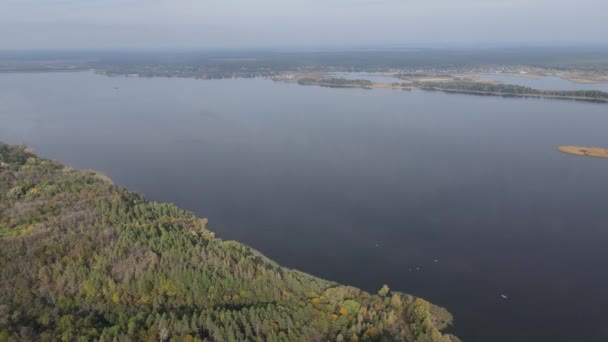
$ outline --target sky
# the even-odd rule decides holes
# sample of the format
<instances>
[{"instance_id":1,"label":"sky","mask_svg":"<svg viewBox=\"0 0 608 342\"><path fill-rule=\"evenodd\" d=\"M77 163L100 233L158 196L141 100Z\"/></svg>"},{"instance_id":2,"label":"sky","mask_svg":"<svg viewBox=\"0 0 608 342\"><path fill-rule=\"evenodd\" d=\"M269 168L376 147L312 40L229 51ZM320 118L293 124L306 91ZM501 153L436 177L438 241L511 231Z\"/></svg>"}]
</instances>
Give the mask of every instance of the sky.
<instances>
[{"instance_id":1,"label":"sky","mask_svg":"<svg viewBox=\"0 0 608 342\"><path fill-rule=\"evenodd\" d=\"M168 48L253 48L276 47L330 47L416 45L433 46L469 44L568 43L588 43L608 45L608 0L327 0L0 0L0 50L43 49Z\"/></svg>"}]
</instances>

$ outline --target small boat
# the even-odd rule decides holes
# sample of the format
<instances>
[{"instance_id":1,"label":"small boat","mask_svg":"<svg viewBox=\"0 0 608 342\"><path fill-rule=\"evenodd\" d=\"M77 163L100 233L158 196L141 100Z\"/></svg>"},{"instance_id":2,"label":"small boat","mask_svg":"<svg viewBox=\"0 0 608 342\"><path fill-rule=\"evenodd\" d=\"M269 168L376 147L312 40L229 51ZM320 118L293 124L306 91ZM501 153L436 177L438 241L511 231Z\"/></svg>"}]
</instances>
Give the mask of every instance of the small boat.
<instances>
[{"instance_id":1,"label":"small boat","mask_svg":"<svg viewBox=\"0 0 608 342\"><path fill-rule=\"evenodd\" d=\"M501 297L505 299L509 299L507 298L509 297L503 294L501 294Z\"/></svg>"}]
</instances>

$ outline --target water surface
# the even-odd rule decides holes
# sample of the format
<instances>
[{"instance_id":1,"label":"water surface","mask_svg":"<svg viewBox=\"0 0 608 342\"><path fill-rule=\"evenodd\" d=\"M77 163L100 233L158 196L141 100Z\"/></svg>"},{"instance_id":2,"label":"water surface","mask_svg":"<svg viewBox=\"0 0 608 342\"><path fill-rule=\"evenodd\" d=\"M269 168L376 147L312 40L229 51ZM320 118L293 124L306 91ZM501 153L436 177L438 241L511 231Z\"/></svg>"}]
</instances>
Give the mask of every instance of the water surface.
<instances>
[{"instance_id":1,"label":"water surface","mask_svg":"<svg viewBox=\"0 0 608 342\"><path fill-rule=\"evenodd\" d=\"M449 308L456 317L454 332L467 341L608 341L604 310L608 305L608 259L607 160L569 156L555 152L558 145L608 146L608 105L559 100L488 97L418 91L347 89L299 86L260 79L213 80L107 77L88 73L0 74L0 141L29 144L43 157L56 159L74 167L101 170L118 183L153 200L171 202L210 219L210 226L221 237L248 243L284 265L376 292L385 282L390 288L416 294Z\"/></svg>"}]
</instances>

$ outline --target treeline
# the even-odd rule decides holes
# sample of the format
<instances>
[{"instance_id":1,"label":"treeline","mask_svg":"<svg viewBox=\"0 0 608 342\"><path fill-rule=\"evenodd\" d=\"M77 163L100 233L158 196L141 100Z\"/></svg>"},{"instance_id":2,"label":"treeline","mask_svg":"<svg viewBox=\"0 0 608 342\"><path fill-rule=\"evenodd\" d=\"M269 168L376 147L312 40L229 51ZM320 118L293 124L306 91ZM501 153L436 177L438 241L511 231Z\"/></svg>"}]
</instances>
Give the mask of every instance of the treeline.
<instances>
[{"instance_id":1,"label":"treeline","mask_svg":"<svg viewBox=\"0 0 608 342\"><path fill-rule=\"evenodd\" d=\"M481 82L459 81L437 82L419 82L413 82L414 86L422 89L452 91L460 91L469 93L497 95L526 96L554 97L593 100L601 102L608 102L608 93L597 90L578 90L574 91L564 90L542 90L516 85L497 83Z\"/></svg>"},{"instance_id":2,"label":"treeline","mask_svg":"<svg viewBox=\"0 0 608 342\"><path fill-rule=\"evenodd\" d=\"M0 307L0 341L150 341L393 341L458 341L455 337L439 333L451 320L450 313L421 299L383 288L375 295L281 267L251 248L236 242L219 240L207 227L207 221L169 204L150 202L113 184L106 177L94 172L73 170L53 161L40 159L22 146L10 146L0 143Z\"/></svg>"},{"instance_id":3,"label":"treeline","mask_svg":"<svg viewBox=\"0 0 608 342\"><path fill-rule=\"evenodd\" d=\"M215 79L251 78L262 77L269 77L277 75L279 73L274 71L265 69L237 70L218 68L195 67L185 66L170 66L161 65L157 66L110 66L97 71L97 73L109 76L134 76L146 78L158 77L177 78Z\"/></svg>"},{"instance_id":4,"label":"treeline","mask_svg":"<svg viewBox=\"0 0 608 342\"><path fill-rule=\"evenodd\" d=\"M373 86L373 82L368 80L356 79L358 80L352 80L340 78L329 78L325 79L325 78L320 79L308 78L303 78L298 80L298 84L303 85L318 85L338 87L369 87Z\"/></svg>"}]
</instances>

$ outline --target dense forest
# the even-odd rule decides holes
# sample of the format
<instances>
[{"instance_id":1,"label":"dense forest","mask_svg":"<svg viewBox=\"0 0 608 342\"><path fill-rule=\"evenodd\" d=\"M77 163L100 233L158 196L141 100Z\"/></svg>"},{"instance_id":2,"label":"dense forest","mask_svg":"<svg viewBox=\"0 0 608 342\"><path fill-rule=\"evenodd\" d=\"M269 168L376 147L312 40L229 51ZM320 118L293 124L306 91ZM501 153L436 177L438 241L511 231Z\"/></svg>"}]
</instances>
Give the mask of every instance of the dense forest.
<instances>
[{"instance_id":1,"label":"dense forest","mask_svg":"<svg viewBox=\"0 0 608 342\"><path fill-rule=\"evenodd\" d=\"M207 228L207 220L169 204L155 203L115 185L106 177L96 172L74 170L57 162L40 158L22 146L11 146L0 143L0 304L0 341L328 341L459 341L456 337L440 333L453 319L448 312L420 298L392 291L386 286L373 294L282 267L245 245L217 238Z\"/></svg>"}]
</instances>

